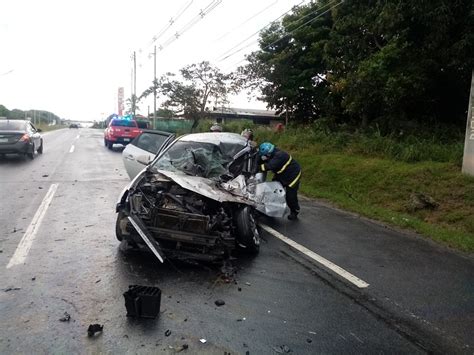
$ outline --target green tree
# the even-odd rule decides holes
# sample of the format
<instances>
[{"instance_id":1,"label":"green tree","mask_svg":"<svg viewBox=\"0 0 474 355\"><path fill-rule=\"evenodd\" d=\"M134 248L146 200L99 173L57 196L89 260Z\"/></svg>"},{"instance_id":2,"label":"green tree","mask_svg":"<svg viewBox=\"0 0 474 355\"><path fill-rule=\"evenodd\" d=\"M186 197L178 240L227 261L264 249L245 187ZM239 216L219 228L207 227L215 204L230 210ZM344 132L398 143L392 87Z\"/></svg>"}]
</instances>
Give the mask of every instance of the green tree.
<instances>
[{"instance_id":1,"label":"green tree","mask_svg":"<svg viewBox=\"0 0 474 355\"><path fill-rule=\"evenodd\" d=\"M259 50L247 57L249 63L238 70L237 85L249 89L259 88L261 94L260 99L281 112L287 110L291 118L298 121L312 120L322 116L335 116L338 120L351 123L357 127L366 127L374 122L390 131L404 122L416 122L420 124L464 124L471 71L474 65L474 13L472 0L453 0L449 2L442 0L346 0L338 6L327 0L321 0L295 9L293 13L284 17L281 23L276 23L261 33Z\"/></svg>"},{"instance_id":2,"label":"green tree","mask_svg":"<svg viewBox=\"0 0 474 355\"><path fill-rule=\"evenodd\" d=\"M231 76L227 74L223 74L218 68L211 66L209 62L205 61L199 63L189 65L181 69L179 78L175 73L168 73L164 75L155 82L139 97L146 97L154 92L155 86L158 94L166 98L163 104L163 109L167 110L174 115L181 116L194 120L193 129L197 127L199 121L210 109L211 104L217 106L227 102L227 94L232 91L231 80Z\"/></svg>"},{"instance_id":3,"label":"green tree","mask_svg":"<svg viewBox=\"0 0 474 355\"><path fill-rule=\"evenodd\" d=\"M138 102L141 100L138 98L137 98L135 94L132 94L132 96L126 100L125 105L126 103L126 114L132 114L137 113L135 112L139 110Z\"/></svg>"},{"instance_id":4,"label":"green tree","mask_svg":"<svg viewBox=\"0 0 474 355\"><path fill-rule=\"evenodd\" d=\"M299 121L309 121L319 117L327 105L328 87L325 64L323 58L323 51L325 42L328 38L332 22L330 13L322 14L322 3L312 3L307 6L294 9L293 14L285 17L281 23L275 23L261 33L260 44L261 49L253 53L247 57L249 64L238 69L237 74L237 86L252 89L258 88L261 92L259 99L266 102L270 108L274 108L280 113L288 113L291 119Z\"/></svg>"},{"instance_id":5,"label":"green tree","mask_svg":"<svg viewBox=\"0 0 474 355\"><path fill-rule=\"evenodd\" d=\"M401 0L381 1L366 0L360 1L348 0L333 14L334 25L325 49L325 60L330 71L331 92L335 95L340 95L343 111L363 127L374 121L389 127L397 126L400 121L414 121L436 123L463 123L471 70L474 63L474 37L473 25L474 21L472 1L456 0L447 3L442 0L418 1Z\"/></svg>"}]
</instances>

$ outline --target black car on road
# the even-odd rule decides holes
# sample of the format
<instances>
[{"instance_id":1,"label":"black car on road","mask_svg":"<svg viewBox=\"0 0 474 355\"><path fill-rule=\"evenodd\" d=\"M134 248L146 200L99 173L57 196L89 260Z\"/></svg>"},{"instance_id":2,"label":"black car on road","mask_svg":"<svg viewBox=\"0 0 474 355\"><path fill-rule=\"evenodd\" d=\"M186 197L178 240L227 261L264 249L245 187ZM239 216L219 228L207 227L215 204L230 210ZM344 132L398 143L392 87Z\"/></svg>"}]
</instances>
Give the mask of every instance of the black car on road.
<instances>
[{"instance_id":1,"label":"black car on road","mask_svg":"<svg viewBox=\"0 0 474 355\"><path fill-rule=\"evenodd\" d=\"M0 119L0 156L4 156L6 154L16 154L25 155L34 160L35 152L42 154L43 152L43 139L40 133L42 129L37 129L30 121L24 120L18 120Z\"/></svg>"}]
</instances>

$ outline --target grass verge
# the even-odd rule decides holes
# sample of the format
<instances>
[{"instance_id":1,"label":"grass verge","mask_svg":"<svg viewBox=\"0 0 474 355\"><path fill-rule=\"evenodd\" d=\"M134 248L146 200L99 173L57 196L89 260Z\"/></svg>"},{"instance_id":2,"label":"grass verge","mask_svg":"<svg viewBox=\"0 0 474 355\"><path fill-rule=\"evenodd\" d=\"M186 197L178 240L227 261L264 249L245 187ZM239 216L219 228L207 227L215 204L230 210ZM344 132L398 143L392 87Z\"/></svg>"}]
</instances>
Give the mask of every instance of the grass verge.
<instances>
[{"instance_id":1,"label":"grass verge","mask_svg":"<svg viewBox=\"0 0 474 355\"><path fill-rule=\"evenodd\" d=\"M461 166L463 142L462 137L410 136L385 137L376 132L368 134L341 132L330 132L321 127L310 126L287 129L283 134L276 133L268 128L255 126L250 122L237 121L223 125L226 131L238 132L247 127L253 128L258 142L270 141L291 153L302 164L303 176L300 192L309 197L324 199L339 207L386 223L415 231L434 240L459 250L469 253L474 252L474 177L469 177L461 174ZM430 196L440 205L434 209L415 210L410 201L413 193L422 193ZM201 130L206 131L211 122L203 121L200 125Z\"/></svg>"}]
</instances>

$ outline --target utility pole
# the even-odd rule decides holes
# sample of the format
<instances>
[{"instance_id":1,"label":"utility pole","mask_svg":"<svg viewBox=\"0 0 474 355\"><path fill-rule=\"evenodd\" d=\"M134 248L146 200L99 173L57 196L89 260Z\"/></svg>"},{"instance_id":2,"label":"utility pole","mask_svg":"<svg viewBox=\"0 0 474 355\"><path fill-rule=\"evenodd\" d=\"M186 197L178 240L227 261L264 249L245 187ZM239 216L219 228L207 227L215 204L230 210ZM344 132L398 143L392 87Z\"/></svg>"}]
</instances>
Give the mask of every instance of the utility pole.
<instances>
[{"instance_id":1,"label":"utility pole","mask_svg":"<svg viewBox=\"0 0 474 355\"><path fill-rule=\"evenodd\" d=\"M156 125L156 79L157 81L156 74L156 44L154 47L154 79L153 83L154 91L154 96L153 115L153 129L155 129Z\"/></svg>"},{"instance_id":2,"label":"utility pole","mask_svg":"<svg viewBox=\"0 0 474 355\"><path fill-rule=\"evenodd\" d=\"M470 93L468 111L466 127L465 143L464 150L462 170L463 173L469 175L474 176L474 71L472 72Z\"/></svg>"},{"instance_id":3,"label":"utility pole","mask_svg":"<svg viewBox=\"0 0 474 355\"><path fill-rule=\"evenodd\" d=\"M134 79L133 86L134 84L133 97L133 118L135 118L136 110L136 98L137 100L136 93L136 54L135 50L133 54L134 68Z\"/></svg>"}]
</instances>

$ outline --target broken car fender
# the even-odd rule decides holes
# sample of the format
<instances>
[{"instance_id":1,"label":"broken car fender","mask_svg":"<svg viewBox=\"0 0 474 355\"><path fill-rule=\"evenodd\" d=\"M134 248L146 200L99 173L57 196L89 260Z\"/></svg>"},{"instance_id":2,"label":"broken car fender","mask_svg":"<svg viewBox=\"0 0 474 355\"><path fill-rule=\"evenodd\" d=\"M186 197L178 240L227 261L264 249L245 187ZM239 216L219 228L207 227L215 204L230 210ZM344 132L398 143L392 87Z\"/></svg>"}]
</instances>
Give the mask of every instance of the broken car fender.
<instances>
[{"instance_id":1,"label":"broken car fender","mask_svg":"<svg viewBox=\"0 0 474 355\"><path fill-rule=\"evenodd\" d=\"M116 204L116 213L117 213L123 208L127 198L130 189L136 186L137 181L141 179L144 174L146 173L146 169L144 169L137 175L135 177L122 191Z\"/></svg>"}]
</instances>

